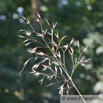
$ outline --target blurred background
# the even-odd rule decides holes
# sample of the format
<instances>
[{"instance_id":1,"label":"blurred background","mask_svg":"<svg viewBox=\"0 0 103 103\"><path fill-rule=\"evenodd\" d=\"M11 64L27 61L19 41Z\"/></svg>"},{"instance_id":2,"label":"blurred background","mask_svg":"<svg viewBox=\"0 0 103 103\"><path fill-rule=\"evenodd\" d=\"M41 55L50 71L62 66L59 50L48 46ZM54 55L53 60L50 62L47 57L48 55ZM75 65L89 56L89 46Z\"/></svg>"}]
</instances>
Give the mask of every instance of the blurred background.
<instances>
[{"instance_id":1,"label":"blurred background","mask_svg":"<svg viewBox=\"0 0 103 103\"><path fill-rule=\"evenodd\" d=\"M47 25L45 25L45 18L47 18L50 23L54 22L58 22L56 29L62 37L64 35L68 35L68 36L62 44L65 44L72 39L73 36L77 41L79 38L81 49L88 45L89 47L87 51L85 53L86 58L91 58L91 59L90 63L87 63L85 67L81 66L78 67L74 73L73 78L74 78L74 82L82 94L88 95L92 94L103 94L103 0L0 0L0 103L59 103L59 96L58 91L59 91L58 87L61 85L55 85L48 87L45 86L51 82L47 80L44 81L42 85L39 85L38 81L42 78L40 77L35 78L35 76L29 73L33 64L37 62L35 61L31 61L26 67L22 74L22 81L19 75L19 73L23 66L23 63L29 58L33 56L26 52L26 49L23 44L23 39L19 38L17 32L21 29L25 29L29 30L31 29L20 16L22 15L27 18L29 18L35 30L39 30L41 28L40 27L36 21L35 23L36 14L38 13L41 15L43 23L44 23L43 27L47 29ZM73 87L70 91L70 94L77 94L76 90ZM71 68L71 62L69 65L68 61L69 63L70 58L66 58L66 61ZM77 46L77 43L75 42L73 47ZM75 54L76 57L79 54ZM77 49L74 51L78 51Z\"/></svg>"}]
</instances>

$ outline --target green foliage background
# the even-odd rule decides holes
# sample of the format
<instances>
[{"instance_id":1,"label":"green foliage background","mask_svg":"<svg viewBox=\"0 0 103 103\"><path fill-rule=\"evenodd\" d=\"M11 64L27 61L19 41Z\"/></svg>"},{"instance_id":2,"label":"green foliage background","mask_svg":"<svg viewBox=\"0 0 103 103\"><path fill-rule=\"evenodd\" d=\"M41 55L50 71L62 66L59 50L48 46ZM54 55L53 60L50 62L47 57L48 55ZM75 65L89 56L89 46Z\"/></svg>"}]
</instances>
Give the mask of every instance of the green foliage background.
<instances>
[{"instance_id":1,"label":"green foliage background","mask_svg":"<svg viewBox=\"0 0 103 103\"><path fill-rule=\"evenodd\" d=\"M103 94L103 61L102 56L103 58L103 1L101 0L40 0L40 7L39 5L40 13L44 26L42 27L47 28L48 28L44 21L46 17L50 23L54 22L58 22L56 29L62 37L64 35L68 35L68 36L62 44L66 44L73 36L77 41L79 38L81 45L81 50L87 45L89 46L88 50L85 52L86 58L91 58L91 61L85 67L79 66L75 72L73 77L74 79L74 83L75 83L82 94L98 94L102 93ZM29 29L31 28L27 26L25 22L20 24L19 19L20 21L20 16L16 9L19 7L23 7L24 11L23 12L23 16L30 18L30 19L33 25L33 23L31 17L31 13L32 9L31 6L31 2L28 0L20 0L22 1L16 0L0 0L0 103L54 103L58 103L59 99L58 90L59 85L58 84L47 88L46 85L50 83L50 81L44 81L43 85L39 85L37 81L41 78L40 77L36 78L31 74L29 73L31 66L37 61L31 61L27 66L22 74L22 80L20 79L19 72L22 68L23 67L23 63L29 58L33 56L29 54L25 51L26 49L23 45L22 41L24 41L16 36L19 34L17 33L19 29ZM66 58L66 63L68 63L68 68L70 71L71 63L69 65L70 58ZM76 94L78 93L74 90L76 89L71 89L69 94ZM18 14L18 16L15 20L13 17L14 12ZM2 20L2 16L6 16L6 19ZM77 51L76 49L75 52L76 50L75 57L78 56ZM74 49L77 43L75 41L74 45ZM38 29L39 31L39 27L38 25Z\"/></svg>"}]
</instances>

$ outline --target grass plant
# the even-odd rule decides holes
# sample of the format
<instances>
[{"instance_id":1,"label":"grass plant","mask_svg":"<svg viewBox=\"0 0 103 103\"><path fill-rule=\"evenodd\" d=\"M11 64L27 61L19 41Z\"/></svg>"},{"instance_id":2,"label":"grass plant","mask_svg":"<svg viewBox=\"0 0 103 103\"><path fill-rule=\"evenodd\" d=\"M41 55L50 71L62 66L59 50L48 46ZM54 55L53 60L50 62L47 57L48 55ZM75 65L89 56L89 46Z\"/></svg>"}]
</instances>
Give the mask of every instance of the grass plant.
<instances>
[{"instance_id":1,"label":"grass plant","mask_svg":"<svg viewBox=\"0 0 103 103\"><path fill-rule=\"evenodd\" d=\"M79 55L78 57L74 57L74 50L72 45L75 40L73 37L70 42L65 45L61 45L61 42L68 36L66 35L61 38L60 37L58 32L56 33L54 33L54 30L57 24L57 21L56 23L52 23L52 25L51 26L47 19L45 20L49 28L49 31L48 29L44 30L43 27L42 20L41 22L41 17L38 13L37 16L36 21L40 24L41 32L39 32L35 31L28 18L22 17L27 23L30 27L31 27L32 31L25 30L23 29L18 31L24 33L24 35L17 35L25 40L23 42L26 47L32 43L36 43L39 45L32 48L28 48L27 51L28 52L32 54L35 54L35 57L29 58L24 64L24 66L20 72L21 79L22 78L21 74L23 71L28 62L32 59L36 59L34 60L40 59L40 62L37 63L32 66L31 70L33 70L29 73L31 73L37 77L37 76L42 75L42 79L38 82L41 84L43 83L44 78L47 78L49 80L54 79L57 81L52 83L51 83L47 85L47 87L57 83L62 83L62 85L58 88L60 89L59 92L60 96L61 94L62 96L65 89L68 96L69 94L69 90L73 87L75 88L78 93L81 97L84 102L85 103L87 103L86 102L82 96L78 89L73 81L73 74L79 64L80 65L85 66L85 63L89 62L90 58L89 59L85 59L85 55L84 57L83 54L89 46L85 47L83 51L81 51L80 46L79 39L77 42L78 47ZM70 73L69 74L68 69L65 62L66 53L67 51L70 55L72 63L72 69L71 67L72 72ZM41 48L45 48L49 50L51 54L52 55L49 55L41 51L38 50ZM41 38L43 42L39 41L31 35L34 33L38 38ZM41 65L42 69L40 73L38 70L38 69ZM46 72L48 69L50 74L46 73Z\"/></svg>"}]
</instances>

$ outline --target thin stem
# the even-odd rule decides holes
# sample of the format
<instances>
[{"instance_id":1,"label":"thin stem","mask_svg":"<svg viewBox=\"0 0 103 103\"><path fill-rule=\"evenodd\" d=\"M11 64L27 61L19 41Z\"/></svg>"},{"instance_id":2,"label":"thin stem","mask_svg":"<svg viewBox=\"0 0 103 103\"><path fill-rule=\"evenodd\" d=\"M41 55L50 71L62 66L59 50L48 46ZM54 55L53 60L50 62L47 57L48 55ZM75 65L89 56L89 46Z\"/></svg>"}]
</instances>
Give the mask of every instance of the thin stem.
<instances>
[{"instance_id":1,"label":"thin stem","mask_svg":"<svg viewBox=\"0 0 103 103\"><path fill-rule=\"evenodd\" d=\"M74 65L71 75L72 78L72 76L74 71L77 67L79 63L75 64L77 65Z\"/></svg>"},{"instance_id":2,"label":"thin stem","mask_svg":"<svg viewBox=\"0 0 103 103\"><path fill-rule=\"evenodd\" d=\"M71 56L73 67L74 69L74 65L73 54Z\"/></svg>"},{"instance_id":3,"label":"thin stem","mask_svg":"<svg viewBox=\"0 0 103 103\"><path fill-rule=\"evenodd\" d=\"M36 42L46 47L46 45L34 39L33 35L32 37L31 35L32 40L33 38L35 43Z\"/></svg>"},{"instance_id":4,"label":"thin stem","mask_svg":"<svg viewBox=\"0 0 103 103\"><path fill-rule=\"evenodd\" d=\"M78 89L75 85L73 81L72 80L71 78L70 80L75 88L77 92L78 92L82 99L84 103L86 103L86 102L81 94Z\"/></svg>"},{"instance_id":5,"label":"thin stem","mask_svg":"<svg viewBox=\"0 0 103 103\"><path fill-rule=\"evenodd\" d=\"M29 24L33 31L35 31L31 24L29 22Z\"/></svg>"},{"instance_id":6,"label":"thin stem","mask_svg":"<svg viewBox=\"0 0 103 103\"><path fill-rule=\"evenodd\" d=\"M62 81L56 81L58 82L51 83L52 85L56 83L63 82L65 80L60 80ZM45 86L47 87L50 86L50 83L49 85Z\"/></svg>"},{"instance_id":7,"label":"thin stem","mask_svg":"<svg viewBox=\"0 0 103 103\"><path fill-rule=\"evenodd\" d=\"M65 67L65 51L63 51L63 61Z\"/></svg>"}]
</instances>

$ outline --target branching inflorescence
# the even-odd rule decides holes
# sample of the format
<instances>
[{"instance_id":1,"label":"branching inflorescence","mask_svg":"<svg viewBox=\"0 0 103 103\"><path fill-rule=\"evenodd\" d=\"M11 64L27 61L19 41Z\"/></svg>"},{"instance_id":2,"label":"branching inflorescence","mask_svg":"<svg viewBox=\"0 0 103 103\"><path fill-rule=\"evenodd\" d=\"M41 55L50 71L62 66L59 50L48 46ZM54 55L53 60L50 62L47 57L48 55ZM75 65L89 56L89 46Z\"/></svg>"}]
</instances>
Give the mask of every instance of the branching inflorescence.
<instances>
[{"instance_id":1,"label":"branching inflorescence","mask_svg":"<svg viewBox=\"0 0 103 103\"><path fill-rule=\"evenodd\" d=\"M74 87L82 98L84 102L85 103L86 103L84 99L79 91L75 85L72 78L74 72L78 65L80 64L84 66L87 61L88 63L90 59L86 59L85 61L85 57L81 55L86 51L86 50L88 46L81 52L80 49L80 45L79 41L77 41L78 45L79 53L79 57L76 57L75 60L73 55L74 51L73 47L71 45L75 40L73 37L70 42L70 43L63 46L61 44L62 40L63 40L68 36L66 35L64 36L60 39L58 32L55 35L54 30L57 24L57 22L54 24L53 22L52 27L49 23L47 19L46 18L46 23L47 23L50 29L50 31L46 30L43 30L43 28L41 18L39 14L37 14L37 18L36 20L40 25L41 29L41 33L35 31L31 24L29 20L22 16L23 19L27 21L27 24L31 26L32 31L23 30L19 30L19 32L24 31L22 32L28 36L17 35L20 37L26 39L23 41L25 46L27 46L31 44L32 43L38 43L38 46L37 46L33 48L29 48L28 47L27 52L35 54L35 57L30 58L24 63L24 67L23 68L20 72L20 77L21 75L21 73L24 69L27 64L31 59L35 59L36 60L40 58L41 60L41 61L37 63L32 66L32 72L29 72L37 76L41 75L44 77L39 81L41 85L42 84L45 77L46 78L49 80L51 80L53 78L57 81L46 86L50 86L56 83L60 83L60 82L64 83L58 88L60 89L59 94L63 95L64 88L65 89L67 89L67 94L69 94L69 90L73 87ZM66 66L65 61L66 52L70 52L69 53L71 57L72 63L72 72L70 73L69 74ZM51 53L52 55L50 56L43 52L38 50L40 48L44 48L48 49ZM43 43L34 38L34 37L30 34L35 33L37 37L41 38L43 41ZM42 66L42 68L41 72L38 72L37 69L40 66ZM48 70L52 73L50 74L49 74L44 71ZM45 63L46 62L48 63Z\"/></svg>"}]
</instances>

